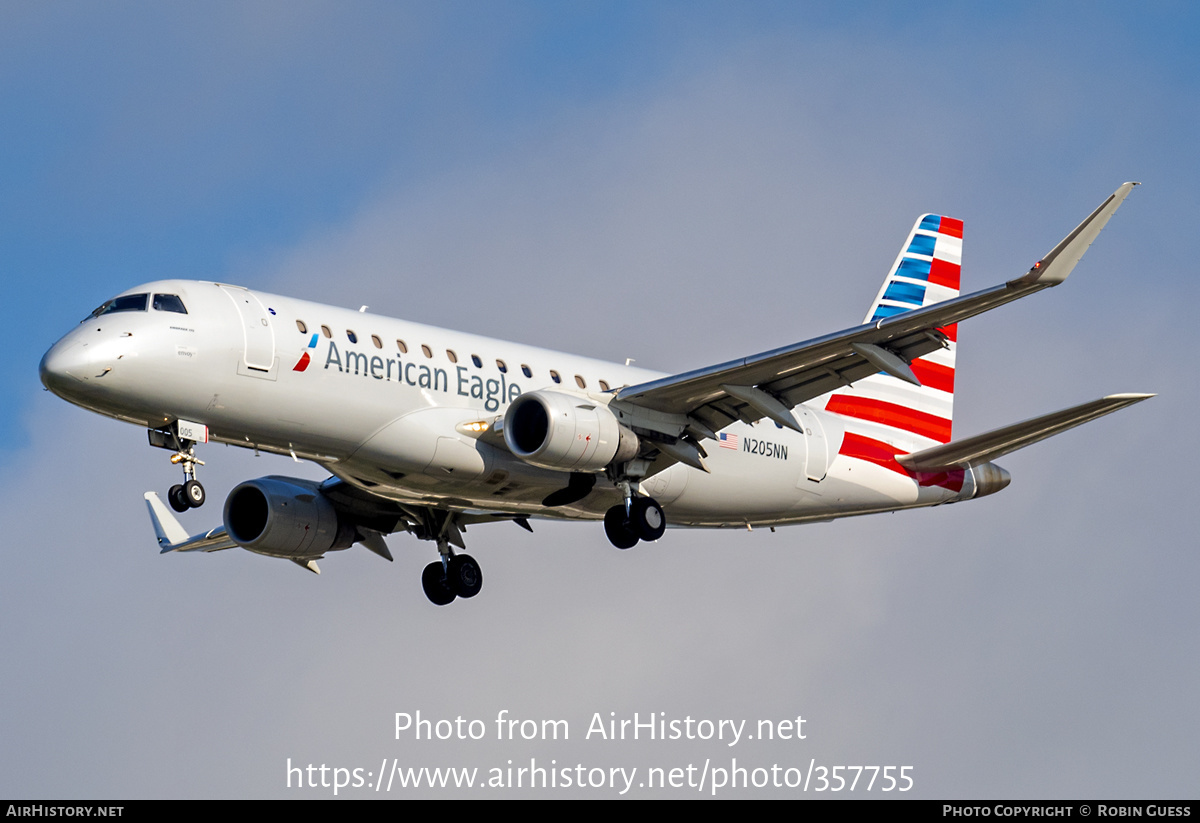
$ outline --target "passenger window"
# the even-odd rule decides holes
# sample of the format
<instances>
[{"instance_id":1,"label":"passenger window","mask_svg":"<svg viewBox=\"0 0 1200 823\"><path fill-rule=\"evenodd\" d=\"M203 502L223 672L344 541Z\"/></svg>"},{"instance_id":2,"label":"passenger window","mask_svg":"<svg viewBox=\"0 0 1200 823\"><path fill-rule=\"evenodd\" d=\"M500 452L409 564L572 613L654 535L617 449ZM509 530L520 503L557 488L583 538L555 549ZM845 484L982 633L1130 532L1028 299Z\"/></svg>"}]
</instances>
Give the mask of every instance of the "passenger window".
<instances>
[{"instance_id":1,"label":"passenger window","mask_svg":"<svg viewBox=\"0 0 1200 823\"><path fill-rule=\"evenodd\" d=\"M431 348L427 344L422 344L421 347L422 351L427 358L431 358L433 357Z\"/></svg>"},{"instance_id":2,"label":"passenger window","mask_svg":"<svg viewBox=\"0 0 1200 823\"><path fill-rule=\"evenodd\" d=\"M555 383L561 383L561 378L558 372L554 370L550 370L550 375L552 379Z\"/></svg>"},{"instance_id":3,"label":"passenger window","mask_svg":"<svg viewBox=\"0 0 1200 823\"><path fill-rule=\"evenodd\" d=\"M504 361L500 359L496 359L496 363L498 370L502 373L507 373L507 367Z\"/></svg>"},{"instance_id":4,"label":"passenger window","mask_svg":"<svg viewBox=\"0 0 1200 823\"><path fill-rule=\"evenodd\" d=\"M532 371L530 367L526 364L522 364L521 368L524 375L528 378L532 378Z\"/></svg>"},{"instance_id":5,"label":"passenger window","mask_svg":"<svg viewBox=\"0 0 1200 823\"><path fill-rule=\"evenodd\" d=\"M606 392L610 391L610 387L606 380L599 380L599 385L602 391Z\"/></svg>"},{"instance_id":6,"label":"passenger window","mask_svg":"<svg viewBox=\"0 0 1200 823\"><path fill-rule=\"evenodd\" d=\"M583 378L579 375L575 375L575 379L577 386L581 389L586 389L586 384Z\"/></svg>"},{"instance_id":7,"label":"passenger window","mask_svg":"<svg viewBox=\"0 0 1200 823\"><path fill-rule=\"evenodd\" d=\"M307 328L305 323L301 320L297 319L296 324L299 331L303 334L307 334Z\"/></svg>"},{"instance_id":8,"label":"passenger window","mask_svg":"<svg viewBox=\"0 0 1200 823\"><path fill-rule=\"evenodd\" d=\"M347 330L346 332L349 342L353 344L357 343L357 337L355 333L351 330Z\"/></svg>"},{"instance_id":9,"label":"passenger window","mask_svg":"<svg viewBox=\"0 0 1200 823\"><path fill-rule=\"evenodd\" d=\"M169 294L155 294L152 305L155 310L185 314L187 313L182 301L177 295Z\"/></svg>"},{"instance_id":10,"label":"passenger window","mask_svg":"<svg viewBox=\"0 0 1200 823\"><path fill-rule=\"evenodd\" d=\"M456 353L453 350L447 349L446 354L451 363L457 363L458 361Z\"/></svg>"},{"instance_id":11,"label":"passenger window","mask_svg":"<svg viewBox=\"0 0 1200 823\"><path fill-rule=\"evenodd\" d=\"M408 349L406 344L402 339L397 339L396 342L398 350L402 353L407 353Z\"/></svg>"},{"instance_id":12,"label":"passenger window","mask_svg":"<svg viewBox=\"0 0 1200 823\"><path fill-rule=\"evenodd\" d=\"M330 328L326 325L322 325L321 328L323 334L325 338L330 339L332 336Z\"/></svg>"},{"instance_id":13,"label":"passenger window","mask_svg":"<svg viewBox=\"0 0 1200 823\"><path fill-rule=\"evenodd\" d=\"M482 360L478 355L472 354L471 357L472 361L476 368L482 368Z\"/></svg>"},{"instance_id":14,"label":"passenger window","mask_svg":"<svg viewBox=\"0 0 1200 823\"><path fill-rule=\"evenodd\" d=\"M372 335L371 338L374 345L377 349L382 349L383 345L381 339L378 335Z\"/></svg>"}]
</instances>

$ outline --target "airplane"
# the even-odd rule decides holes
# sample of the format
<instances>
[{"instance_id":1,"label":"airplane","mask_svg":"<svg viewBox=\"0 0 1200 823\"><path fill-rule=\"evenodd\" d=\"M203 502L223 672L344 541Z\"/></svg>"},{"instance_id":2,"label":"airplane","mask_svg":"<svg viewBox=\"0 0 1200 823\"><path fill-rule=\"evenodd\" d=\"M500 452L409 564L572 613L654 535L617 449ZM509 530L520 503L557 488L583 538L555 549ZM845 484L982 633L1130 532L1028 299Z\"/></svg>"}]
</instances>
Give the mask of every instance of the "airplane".
<instances>
[{"instance_id":1,"label":"airplane","mask_svg":"<svg viewBox=\"0 0 1200 823\"><path fill-rule=\"evenodd\" d=\"M658 540L669 527L772 527L957 502L994 494L1009 485L1010 475L994 459L1154 395L1116 394L964 439L952 440L957 322L1063 282L1136 184L1124 183L1028 272L991 288L960 296L962 221L929 213L918 218L860 326L674 376L547 350L213 282L166 280L139 285L106 301L44 354L39 371L44 387L81 408L147 428L150 445L168 450L184 478L167 493L170 510L155 491L144 494L161 553L234 549L290 560L318 574L317 559L358 544L392 561L384 536L403 531L436 545L439 556L422 571L423 592L437 606L479 594L484 576L465 548L465 530L480 523L512 522L532 532L531 518L602 521L609 541L620 550ZM273 475L242 482L225 498L222 525L190 536L173 514L204 505L196 446L213 441L314 462L332 474L325 482Z\"/></svg>"}]
</instances>

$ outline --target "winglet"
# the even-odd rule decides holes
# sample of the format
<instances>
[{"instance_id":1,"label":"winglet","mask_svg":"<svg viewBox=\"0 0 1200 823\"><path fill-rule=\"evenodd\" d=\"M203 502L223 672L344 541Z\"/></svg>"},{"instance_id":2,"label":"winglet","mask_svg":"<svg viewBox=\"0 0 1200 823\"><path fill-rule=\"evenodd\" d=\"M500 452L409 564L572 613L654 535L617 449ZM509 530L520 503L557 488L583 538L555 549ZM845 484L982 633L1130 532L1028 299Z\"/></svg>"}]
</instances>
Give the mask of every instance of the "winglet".
<instances>
[{"instance_id":1,"label":"winglet","mask_svg":"<svg viewBox=\"0 0 1200 823\"><path fill-rule=\"evenodd\" d=\"M162 553L170 552L176 546L186 541L189 536L186 531L161 500L156 492L147 492L144 496L147 503L153 527Z\"/></svg>"},{"instance_id":2,"label":"winglet","mask_svg":"<svg viewBox=\"0 0 1200 823\"><path fill-rule=\"evenodd\" d=\"M1111 195L1077 227L1024 275L1009 282L1012 287L1037 285L1054 286L1064 281L1121 204L1138 182L1126 182Z\"/></svg>"}]
</instances>

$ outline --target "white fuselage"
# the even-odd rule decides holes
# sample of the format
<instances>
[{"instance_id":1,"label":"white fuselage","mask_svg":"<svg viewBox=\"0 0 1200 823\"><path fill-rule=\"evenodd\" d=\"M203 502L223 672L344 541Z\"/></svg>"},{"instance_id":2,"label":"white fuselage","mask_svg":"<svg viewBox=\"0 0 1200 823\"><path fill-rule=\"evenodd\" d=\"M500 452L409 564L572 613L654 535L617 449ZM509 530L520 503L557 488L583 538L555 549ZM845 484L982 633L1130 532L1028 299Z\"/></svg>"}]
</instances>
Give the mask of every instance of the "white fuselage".
<instances>
[{"instance_id":1,"label":"white fuselage","mask_svg":"<svg viewBox=\"0 0 1200 823\"><path fill-rule=\"evenodd\" d=\"M141 285L123 294L176 295L187 313L152 308L92 316L58 342L41 362L44 383L63 398L102 414L154 429L182 419L207 425L211 440L309 459L369 493L402 503L458 510L509 512L534 516L599 519L622 495L602 477L589 496L573 504L549 509L541 503L547 494L566 485L569 473L535 467L462 424L481 421L494 425L514 398L532 390L564 391L606 405L613 389L661 378L656 372L215 283L171 280ZM910 477L838 453L846 432L866 424L824 411L821 401L795 408L804 435L768 421L730 424L725 442L704 441L708 473L674 462L641 481L641 489L662 503L670 525L729 526L792 523L966 499L975 493L970 470L959 488L920 484Z\"/></svg>"}]
</instances>

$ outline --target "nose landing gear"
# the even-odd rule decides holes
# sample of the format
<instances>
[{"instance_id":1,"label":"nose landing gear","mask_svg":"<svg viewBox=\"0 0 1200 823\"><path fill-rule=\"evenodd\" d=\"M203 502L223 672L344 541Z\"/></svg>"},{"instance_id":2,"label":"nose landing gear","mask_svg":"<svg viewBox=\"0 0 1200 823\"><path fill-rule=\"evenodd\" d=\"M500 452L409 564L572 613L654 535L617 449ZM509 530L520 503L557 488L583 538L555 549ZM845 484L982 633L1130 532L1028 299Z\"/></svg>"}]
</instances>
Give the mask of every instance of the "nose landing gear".
<instances>
[{"instance_id":1,"label":"nose landing gear","mask_svg":"<svg viewBox=\"0 0 1200 823\"><path fill-rule=\"evenodd\" d=\"M180 422L166 428L148 430L149 441L151 446L176 451L170 458L172 464L182 465L184 476L184 483L171 486L168 492L168 502L175 511L182 513L191 508L198 508L204 504L206 497L205 489L196 478L196 466L201 466L205 463L196 457L194 447L197 441L181 434ZM207 428L198 424L184 423L187 433L202 438L200 442L207 442Z\"/></svg>"},{"instance_id":2,"label":"nose landing gear","mask_svg":"<svg viewBox=\"0 0 1200 823\"><path fill-rule=\"evenodd\" d=\"M197 465L204 465L204 462L196 458L194 452L194 445L189 441L182 441L187 444L186 449L182 448L170 459L172 463L183 465L184 477L184 483L172 486L168 492L168 501L174 510L181 513L191 508L198 508L203 505L206 499L206 494L202 485L195 477Z\"/></svg>"}]
</instances>

